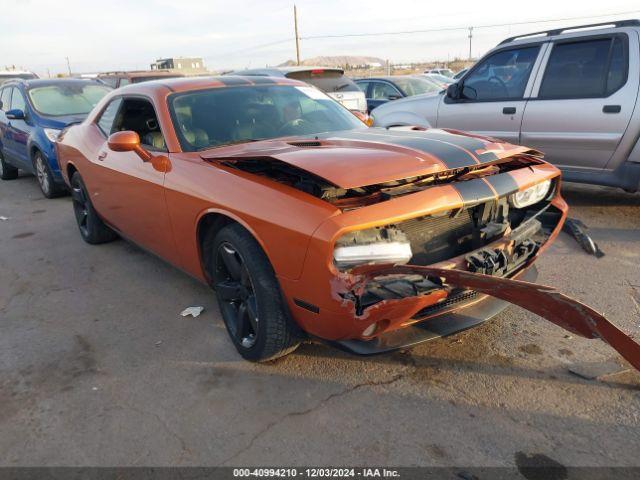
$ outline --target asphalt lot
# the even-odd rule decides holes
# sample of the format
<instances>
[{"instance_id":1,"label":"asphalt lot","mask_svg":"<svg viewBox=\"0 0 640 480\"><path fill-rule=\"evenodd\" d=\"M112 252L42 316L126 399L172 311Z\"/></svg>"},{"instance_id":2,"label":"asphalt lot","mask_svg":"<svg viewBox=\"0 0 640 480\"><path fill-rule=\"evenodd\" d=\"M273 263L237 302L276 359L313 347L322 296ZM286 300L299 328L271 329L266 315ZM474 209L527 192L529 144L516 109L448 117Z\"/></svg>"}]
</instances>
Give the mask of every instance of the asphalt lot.
<instances>
[{"instance_id":1,"label":"asphalt lot","mask_svg":"<svg viewBox=\"0 0 640 480\"><path fill-rule=\"evenodd\" d=\"M584 380L567 371L570 365L619 359L615 351L599 341L581 339L515 306L479 328L403 352L370 358L353 357L322 345L304 345L289 357L264 366L243 362L228 340L211 290L186 275L123 240L97 247L84 244L76 228L69 197L44 200L32 176L0 184L0 220L0 465L425 465L514 466L524 458L549 459L566 466L640 466L640 374L628 371L599 380ZM565 196L573 208L571 215L584 221L606 255L599 260L583 252L565 233L539 261L540 282L552 285L606 313L608 317L640 339L640 194L583 186L567 186ZM196 319L180 317L179 312L189 305L204 305L205 312Z\"/></svg>"}]
</instances>

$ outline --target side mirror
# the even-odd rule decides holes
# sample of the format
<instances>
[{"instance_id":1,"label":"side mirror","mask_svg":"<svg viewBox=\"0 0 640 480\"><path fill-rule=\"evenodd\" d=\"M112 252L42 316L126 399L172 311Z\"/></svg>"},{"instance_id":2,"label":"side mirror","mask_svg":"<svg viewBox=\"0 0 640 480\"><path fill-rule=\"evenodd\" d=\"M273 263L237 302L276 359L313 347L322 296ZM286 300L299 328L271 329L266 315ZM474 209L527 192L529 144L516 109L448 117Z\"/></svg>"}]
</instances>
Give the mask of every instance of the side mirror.
<instances>
[{"instance_id":1,"label":"side mirror","mask_svg":"<svg viewBox=\"0 0 640 480\"><path fill-rule=\"evenodd\" d=\"M461 89L459 84L457 83L453 83L448 86L446 90L446 96L452 99L456 100L461 98Z\"/></svg>"},{"instance_id":2,"label":"side mirror","mask_svg":"<svg viewBox=\"0 0 640 480\"><path fill-rule=\"evenodd\" d=\"M140 138L137 132L131 131L119 131L121 132L116 132L110 135L108 139L108 146L112 151L119 152L134 152L145 162L149 161L154 157L148 151L141 147Z\"/></svg>"},{"instance_id":3,"label":"side mirror","mask_svg":"<svg viewBox=\"0 0 640 480\"><path fill-rule=\"evenodd\" d=\"M6 112L6 116L8 119L19 120L24 119L25 117L24 111L19 109L13 109Z\"/></svg>"}]
</instances>

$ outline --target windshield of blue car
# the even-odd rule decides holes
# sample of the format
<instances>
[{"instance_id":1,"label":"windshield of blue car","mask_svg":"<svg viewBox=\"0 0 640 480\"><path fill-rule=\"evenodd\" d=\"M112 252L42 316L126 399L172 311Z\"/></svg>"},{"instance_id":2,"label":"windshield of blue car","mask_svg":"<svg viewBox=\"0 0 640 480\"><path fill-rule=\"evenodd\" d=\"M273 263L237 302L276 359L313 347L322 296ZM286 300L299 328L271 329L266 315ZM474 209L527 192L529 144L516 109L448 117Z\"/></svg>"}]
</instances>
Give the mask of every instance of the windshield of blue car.
<instances>
[{"instance_id":1,"label":"windshield of blue car","mask_svg":"<svg viewBox=\"0 0 640 480\"><path fill-rule=\"evenodd\" d=\"M30 88L28 94L32 104L36 111L43 115L50 116L81 115L89 113L93 108L105 95L111 91L109 87L92 83L69 83L65 84L47 85Z\"/></svg>"},{"instance_id":2,"label":"windshield of blue car","mask_svg":"<svg viewBox=\"0 0 640 480\"><path fill-rule=\"evenodd\" d=\"M181 146L183 151L196 151L226 145L289 136L322 134L326 132L361 129L367 128L359 119L335 101L314 87L308 86L267 85L262 86L217 88L173 94L169 97L169 108Z\"/></svg>"},{"instance_id":3,"label":"windshield of blue car","mask_svg":"<svg viewBox=\"0 0 640 480\"><path fill-rule=\"evenodd\" d=\"M415 77L406 77L404 78L398 77L394 79L394 83L408 96L439 92L439 91L443 89L433 82L423 79Z\"/></svg>"}]
</instances>

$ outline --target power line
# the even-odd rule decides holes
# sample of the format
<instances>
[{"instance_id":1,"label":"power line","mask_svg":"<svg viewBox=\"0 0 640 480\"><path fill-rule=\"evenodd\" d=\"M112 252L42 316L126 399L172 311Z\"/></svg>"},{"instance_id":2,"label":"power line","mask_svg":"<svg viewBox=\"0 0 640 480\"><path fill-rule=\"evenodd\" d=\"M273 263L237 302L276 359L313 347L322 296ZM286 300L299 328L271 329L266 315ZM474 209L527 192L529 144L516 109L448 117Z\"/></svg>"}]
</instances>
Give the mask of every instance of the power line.
<instances>
[{"instance_id":1,"label":"power line","mask_svg":"<svg viewBox=\"0 0 640 480\"><path fill-rule=\"evenodd\" d=\"M636 13L640 13L640 10L634 10L630 11L621 12L598 15L580 16L560 18L535 20L528 21L493 24L487 24L475 26L456 26L417 30L366 33L338 34L302 36L300 40L308 40L334 38L365 37L370 36L395 35L402 35L424 33L430 33L450 31L454 31L469 30L469 28L478 29L494 28L499 27L545 23L549 23L561 21L566 21L590 19L607 17L621 15L627 15Z\"/></svg>"}]
</instances>

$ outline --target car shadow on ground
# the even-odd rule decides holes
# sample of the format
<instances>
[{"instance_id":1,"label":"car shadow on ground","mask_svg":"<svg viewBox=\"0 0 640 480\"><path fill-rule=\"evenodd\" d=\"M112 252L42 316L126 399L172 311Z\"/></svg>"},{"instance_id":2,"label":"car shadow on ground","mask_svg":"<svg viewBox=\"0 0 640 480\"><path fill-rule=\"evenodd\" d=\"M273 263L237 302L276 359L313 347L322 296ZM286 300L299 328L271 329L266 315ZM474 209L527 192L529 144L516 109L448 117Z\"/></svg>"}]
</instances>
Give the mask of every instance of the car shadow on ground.
<instances>
[{"instance_id":1,"label":"car shadow on ground","mask_svg":"<svg viewBox=\"0 0 640 480\"><path fill-rule=\"evenodd\" d=\"M623 373L601 380L589 380L583 379L569 372L568 364L551 367L532 368L517 364L519 358L488 352L485 356L473 346L466 348L459 348L451 352L451 338L430 341L429 346L422 345L419 352L414 349L397 351L383 354L365 357L350 354L321 343L312 342L302 345L293 355L345 361L360 362L366 361L383 365L411 367L413 371L411 375L417 381L437 381L437 377L444 373L468 373L496 377L511 377L563 384L587 385L599 388L612 388L635 391L640 391L640 375L633 371ZM476 335L488 335L488 332L477 332Z\"/></svg>"},{"instance_id":2,"label":"car shadow on ground","mask_svg":"<svg viewBox=\"0 0 640 480\"><path fill-rule=\"evenodd\" d=\"M596 186L572 183L563 183L562 188L562 196L570 206L596 206L600 207L621 206L635 206L640 207L640 192L633 193L629 193L617 188Z\"/></svg>"}]
</instances>

